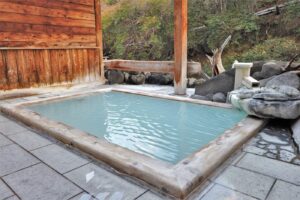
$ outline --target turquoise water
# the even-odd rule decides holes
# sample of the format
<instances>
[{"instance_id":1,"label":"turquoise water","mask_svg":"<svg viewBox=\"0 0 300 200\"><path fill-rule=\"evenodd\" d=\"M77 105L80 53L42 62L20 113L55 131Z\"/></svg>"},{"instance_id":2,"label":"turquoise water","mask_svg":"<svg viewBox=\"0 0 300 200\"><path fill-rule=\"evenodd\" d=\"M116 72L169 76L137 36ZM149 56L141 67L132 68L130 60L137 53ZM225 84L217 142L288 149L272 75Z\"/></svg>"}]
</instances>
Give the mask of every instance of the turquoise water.
<instances>
[{"instance_id":1,"label":"turquoise water","mask_svg":"<svg viewBox=\"0 0 300 200\"><path fill-rule=\"evenodd\" d=\"M29 106L30 109L50 119L61 122L89 133L100 138L104 138L110 142L140 153L175 164L176 163L205 145L233 126L241 120L245 118L246 114L237 110L202 105L137 95L117 92L108 92L106 93L100 93L82 97Z\"/></svg>"}]
</instances>

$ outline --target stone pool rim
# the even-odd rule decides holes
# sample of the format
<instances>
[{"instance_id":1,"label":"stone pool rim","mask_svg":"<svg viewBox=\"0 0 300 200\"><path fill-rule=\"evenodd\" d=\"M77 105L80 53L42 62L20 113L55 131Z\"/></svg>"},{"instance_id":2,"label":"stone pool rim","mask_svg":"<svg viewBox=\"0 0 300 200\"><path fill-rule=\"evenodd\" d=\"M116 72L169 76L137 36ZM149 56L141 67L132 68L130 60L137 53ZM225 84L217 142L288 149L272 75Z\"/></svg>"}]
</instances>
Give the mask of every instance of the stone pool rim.
<instances>
[{"instance_id":1,"label":"stone pool rim","mask_svg":"<svg viewBox=\"0 0 300 200\"><path fill-rule=\"evenodd\" d=\"M66 99L100 93L113 91L154 97L191 103L232 109L231 105L227 104L211 102L184 97L160 94L124 89L108 88L85 92L79 92L34 100L26 102L12 103L5 103L0 106L0 111L41 132L44 132L62 142L78 149L109 165L117 170L139 179L177 198L186 198L192 191L203 183L215 169L243 144L260 130L265 125L266 121L248 116L231 129L226 131L214 140L174 165L133 151L123 147L108 142L102 138L98 138L90 134L57 121L50 120L31 110L24 108L24 106Z\"/></svg>"}]
</instances>

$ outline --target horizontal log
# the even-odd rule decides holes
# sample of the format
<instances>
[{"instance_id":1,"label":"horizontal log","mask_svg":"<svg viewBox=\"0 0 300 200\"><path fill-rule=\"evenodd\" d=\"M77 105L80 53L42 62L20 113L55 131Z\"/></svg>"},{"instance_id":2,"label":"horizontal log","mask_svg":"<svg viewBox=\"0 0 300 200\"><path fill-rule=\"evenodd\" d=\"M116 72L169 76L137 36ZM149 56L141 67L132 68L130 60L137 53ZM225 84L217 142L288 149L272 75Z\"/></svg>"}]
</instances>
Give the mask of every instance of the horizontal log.
<instances>
[{"instance_id":1,"label":"horizontal log","mask_svg":"<svg viewBox=\"0 0 300 200\"><path fill-rule=\"evenodd\" d=\"M23 14L27 14L40 16L55 17L67 18L74 19L80 19L94 21L95 19L94 15L89 13L84 13L84 12L68 10L60 8L55 8L57 9L51 8L47 8L29 5L24 5L16 3L4 2L0 2L0 10L1 12L5 12Z\"/></svg>"},{"instance_id":2,"label":"horizontal log","mask_svg":"<svg viewBox=\"0 0 300 200\"><path fill-rule=\"evenodd\" d=\"M63 18L53 17L37 16L26 14L21 14L5 12L1 12L0 15L0 21L7 22L21 23L34 24L54 25L61 26L81 27L88 27L95 28L95 22L93 21L83 20L79 20Z\"/></svg>"},{"instance_id":3,"label":"horizontal log","mask_svg":"<svg viewBox=\"0 0 300 200\"><path fill-rule=\"evenodd\" d=\"M108 69L124 71L146 72L169 73L174 73L174 61L146 61L126 60L106 60L105 59L104 64L107 70ZM197 62L188 62L188 73L192 73L196 74L201 72L201 64Z\"/></svg>"}]
</instances>

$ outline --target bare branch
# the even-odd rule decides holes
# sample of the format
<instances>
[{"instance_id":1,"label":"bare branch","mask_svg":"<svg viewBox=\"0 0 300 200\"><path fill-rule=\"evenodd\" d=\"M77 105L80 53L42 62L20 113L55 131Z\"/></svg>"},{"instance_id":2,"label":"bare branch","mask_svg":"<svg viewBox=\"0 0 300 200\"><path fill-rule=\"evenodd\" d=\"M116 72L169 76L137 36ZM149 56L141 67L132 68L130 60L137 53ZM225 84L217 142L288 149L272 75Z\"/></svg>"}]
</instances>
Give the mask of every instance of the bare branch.
<instances>
[{"instance_id":1,"label":"bare branch","mask_svg":"<svg viewBox=\"0 0 300 200\"><path fill-rule=\"evenodd\" d=\"M221 46L220 51L223 52L223 51L230 41L232 37L231 35L227 37L227 38Z\"/></svg>"}]
</instances>

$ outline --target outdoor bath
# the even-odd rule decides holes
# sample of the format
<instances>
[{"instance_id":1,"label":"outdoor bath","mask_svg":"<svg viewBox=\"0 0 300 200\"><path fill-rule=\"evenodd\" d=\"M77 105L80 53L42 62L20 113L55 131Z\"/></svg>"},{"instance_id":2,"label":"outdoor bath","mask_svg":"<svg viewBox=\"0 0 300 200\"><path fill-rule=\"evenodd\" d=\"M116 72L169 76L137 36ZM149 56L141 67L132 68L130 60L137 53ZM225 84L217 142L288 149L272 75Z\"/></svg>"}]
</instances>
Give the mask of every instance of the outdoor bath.
<instances>
[{"instance_id":1,"label":"outdoor bath","mask_svg":"<svg viewBox=\"0 0 300 200\"><path fill-rule=\"evenodd\" d=\"M243 112L232 108L231 105L192 99L185 97L141 92L124 89L102 89L91 92L71 94L39 99L24 103L2 105L1 110L6 113L15 117L26 124L46 133L65 143L73 146L118 170L126 173L179 198L184 198L197 187L225 160L236 150L257 132L264 125L264 121L249 117Z\"/></svg>"}]
</instances>

